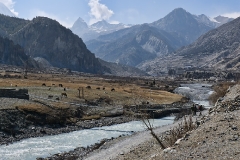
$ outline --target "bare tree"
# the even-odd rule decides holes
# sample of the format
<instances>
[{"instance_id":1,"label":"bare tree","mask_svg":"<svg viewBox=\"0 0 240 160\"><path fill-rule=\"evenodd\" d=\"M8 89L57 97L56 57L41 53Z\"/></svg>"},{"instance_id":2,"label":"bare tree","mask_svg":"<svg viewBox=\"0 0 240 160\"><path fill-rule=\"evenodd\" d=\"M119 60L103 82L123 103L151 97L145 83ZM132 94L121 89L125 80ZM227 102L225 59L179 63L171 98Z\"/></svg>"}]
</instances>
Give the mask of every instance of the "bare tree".
<instances>
[{"instance_id":1,"label":"bare tree","mask_svg":"<svg viewBox=\"0 0 240 160\"><path fill-rule=\"evenodd\" d=\"M155 133L153 130L153 125L151 121L150 122L150 118L149 114L145 113L143 113L141 117L142 119L142 121L147 128L150 132L150 133L153 137L154 138L156 139L162 149L163 149L167 148L165 146L160 139Z\"/></svg>"}]
</instances>

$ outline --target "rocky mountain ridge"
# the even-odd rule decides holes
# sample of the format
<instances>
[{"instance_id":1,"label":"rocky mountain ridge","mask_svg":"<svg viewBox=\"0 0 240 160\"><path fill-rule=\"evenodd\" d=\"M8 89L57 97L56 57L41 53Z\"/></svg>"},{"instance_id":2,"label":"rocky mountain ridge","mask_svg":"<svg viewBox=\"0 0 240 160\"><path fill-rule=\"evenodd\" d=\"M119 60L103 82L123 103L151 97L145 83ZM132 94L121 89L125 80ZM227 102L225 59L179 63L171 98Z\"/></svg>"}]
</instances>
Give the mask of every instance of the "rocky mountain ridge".
<instances>
[{"instance_id":1,"label":"rocky mountain ridge","mask_svg":"<svg viewBox=\"0 0 240 160\"><path fill-rule=\"evenodd\" d=\"M138 66L140 69L151 72L151 74L158 74L163 71L167 73L168 69L171 68L177 69L178 68L186 68L186 67L203 69L216 70L226 70L237 71L240 67L240 34L239 36L240 30L239 28L240 24L240 17L234 20L215 29L210 31L203 35L199 38L193 43L176 51L176 52L171 55L167 57L159 57L152 61L146 62Z\"/></svg>"},{"instance_id":2,"label":"rocky mountain ridge","mask_svg":"<svg viewBox=\"0 0 240 160\"><path fill-rule=\"evenodd\" d=\"M136 25L129 28L119 30L108 34L102 35L95 39L86 42L87 47L98 57L110 62L122 63L126 65L137 66L146 61L154 59L158 57L165 57L172 53L176 50L193 42L200 36L210 30L215 28L221 22L211 21L206 15L201 15L197 16L192 14L181 8L177 8L163 18L159 20L149 24Z\"/></svg>"},{"instance_id":3,"label":"rocky mountain ridge","mask_svg":"<svg viewBox=\"0 0 240 160\"><path fill-rule=\"evenodd\" d=\"M111 74L116 73L116 69L120 69L118 75L124 76L126 72L123 72L122 67L116 64L111 64L111 66L116 65L114 70L107 66L107 61L105 65L103 65L99 62L100 60L93 54L87 49L81 38L76 35L72 33L72 31L66 28L61 25L56 21L45 17L37 17L32 20L31 21L8 16L0 15L0 27L1 29L0 36L12 40L12 43L16 45L20 48L22 57L31 57L31 62L34 63L28 66L36 67L35 64L40 63L37 65L46 68L50 67L67 68L71 70L75 71L98 74ZM26 61L24 58L20 59L19 55L15 54L15 52L4 53L4 56L11 57L13 60L6 60L6 57L2 63L4 64L25 66L26 65L20 62ZM135 69L134 73L142 75L142 73L139 69ZM14 50L13 44L11 50L12 49Z\"/></svg>"},{"instance_id":4,"label":"rocky mountain ridge","mask_svg":"<svg viewBox=\"0 0 240 160\"><path fill-rule=\"evenodd\" d=\"M97 38L98 36L110 33L117 31L121 29L127 28L133 25L126 25L121 23L117 24L111 24L104 20L97 22L91 25L88 25L83 19L79 17L75 22L71 28L69 29L73 30L71 31L83 39L84 43L85 42L89 40Z\"/></svg>"},{"instance_id":5,"label":"rocky mountain ridge","mask_svg":"<svg viewBox=\"0 0 240 160\"><path fill-rule=\"evenodd\" d=\"M126 29L120 30L111 34L101 36L97 39L86 42L87 47L94 53L95 53L97 57L101 58L107 61L114 62L126 65L135 66L143 61L147 60L152 59L158 56L163 56L173 51L182 45L178 41L175 36L163 31L150 26L147 23L142 25L136 26Z\"/></svg>"},{"instance_id":6,"label":"rocky mountain ridge","mask_svg":"<svg viewBox=\"0 0 240 160\"><path fill-rule=\"evenodd\" d=\"M91 73L102 73L107 70L104 66L103 68L98 61L92 53L87 49L85 45L79 37L75 35L68 29L62 26L56 21L43 17L37 17L31 21L19 31L13 34L9 35L9 38L14 41L14 43L18 44L24 48L26 54L35 57L41 57L47 60L53 66L61 68L70 68L68 69L79 71Z\"/></svg>"}]
</instances>

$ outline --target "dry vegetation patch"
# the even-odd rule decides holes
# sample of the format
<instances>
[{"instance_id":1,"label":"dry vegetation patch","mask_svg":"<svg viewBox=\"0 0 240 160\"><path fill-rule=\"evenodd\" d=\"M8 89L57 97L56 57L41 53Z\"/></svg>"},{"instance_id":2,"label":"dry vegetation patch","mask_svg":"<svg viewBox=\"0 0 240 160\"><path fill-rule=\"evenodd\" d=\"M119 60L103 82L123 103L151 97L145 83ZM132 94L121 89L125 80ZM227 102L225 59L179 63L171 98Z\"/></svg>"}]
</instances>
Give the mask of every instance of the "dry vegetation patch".
<instances>
[{"instance_id":1,"label":"dry vegetation patch","mask_svg":"<svg viewBox=\"0 0 240 160\"><path fill-rule=\"evenodd\" d=\"M215 104L217 102L218 98L223 97L225 96L229 88L230 87L236 84L235 82L223 82L219 83L213 86L214 93L209 97L209 101L213 104Z\"/></svg>"}]
</instances>

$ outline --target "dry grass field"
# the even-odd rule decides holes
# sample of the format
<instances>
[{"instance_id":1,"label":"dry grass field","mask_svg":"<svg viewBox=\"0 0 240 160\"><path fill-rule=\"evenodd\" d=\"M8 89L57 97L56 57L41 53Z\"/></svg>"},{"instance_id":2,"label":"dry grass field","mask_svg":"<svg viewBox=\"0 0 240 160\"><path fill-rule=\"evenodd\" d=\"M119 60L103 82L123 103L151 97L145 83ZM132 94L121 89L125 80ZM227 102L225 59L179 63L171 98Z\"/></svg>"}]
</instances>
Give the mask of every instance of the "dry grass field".
<instances>
[{"instance_id":1,"label":"dry grass field","mask_svg":"<svg viewBox=\"0 0 240 160\"><path fill-rule=\"evenodd\" d=\"M17 106L25 110L34 110L40 112L51 112L44 104L52 106L56 108L67 108L71 106L71 103L82 104L87 102L92 103L97 103L101 106L105 106L103 110L113 110L117 108L117 106L132 105L141 104L144 102L148 102L151 104L170 104L181 100L182 96L158 89L150 89L146 87L143 87L144 81L142 80L115 79L107 79L102 77L84 76L71 75L53 74L28 74L28 77L26 79L22 78L0 78L0 88L14 88L18 89L23 88L27 88L30 96L30 100L37 100L42 102L45 104L34 103L34 101L22 103L22 102L11 103L7 108L15 107ZM79 98L79 88L81 88L81 93ZM62 93L66 93L67 97L62 95ZM86 88L89 85L91 89ZM83 97L82 97L82 87L83 89ZM99 109L95 112L101 112ZM63 86L59 86L60 83ZM158 85L164 85L163 83ZM91 110L94 111L94 108Z\"/></svg>"}]
</instances>

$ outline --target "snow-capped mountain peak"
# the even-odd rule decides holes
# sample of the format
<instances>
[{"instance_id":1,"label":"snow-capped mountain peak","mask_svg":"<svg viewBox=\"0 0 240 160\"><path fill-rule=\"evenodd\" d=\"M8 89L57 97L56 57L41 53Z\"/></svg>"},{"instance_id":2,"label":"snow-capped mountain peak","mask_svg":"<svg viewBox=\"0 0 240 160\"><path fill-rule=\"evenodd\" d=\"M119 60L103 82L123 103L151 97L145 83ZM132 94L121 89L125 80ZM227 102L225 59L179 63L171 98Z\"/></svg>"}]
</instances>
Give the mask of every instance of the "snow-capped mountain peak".
<instances>
[{"instance_id":1,"label":"snow-capped mountain peak","mask_svg":"<svg viewBox=\"0 0 240 160\"><path fill-rule=\"evenodd\" d=\"M121 29L128 28L132 26L133 25L127 25L120 23L116 24L112 24L108 22L105 20L99 21L91 25L87 25L87 23L83 20L80 18L76 21L71 29L71 30L85 41L87 41L96 38L101 35L109 33L120 30Z\"/></svg>"},{"instance_id":2,"label":"snow-capped mountain peak","mask_svg":"<svg viewBox=\"0 0 240 160\"><path fill-rule=\"evenodd\" d=\"M0 2L0 14L2 14L13 17L16 17L16 15L11 12L4 4Z\"/></svg>"}]
</instances>

